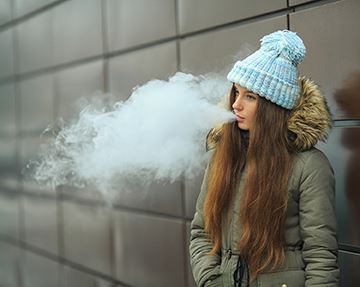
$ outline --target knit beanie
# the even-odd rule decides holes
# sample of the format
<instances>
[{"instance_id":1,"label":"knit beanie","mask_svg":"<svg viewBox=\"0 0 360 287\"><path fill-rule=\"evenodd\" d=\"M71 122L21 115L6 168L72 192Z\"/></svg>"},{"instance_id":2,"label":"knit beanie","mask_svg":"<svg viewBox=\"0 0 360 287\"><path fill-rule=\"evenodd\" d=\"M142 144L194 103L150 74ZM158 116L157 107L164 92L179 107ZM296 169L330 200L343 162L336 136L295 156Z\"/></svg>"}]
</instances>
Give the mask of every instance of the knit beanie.
<instances>
[{"instance_id":1,"label":"knit beanie","mask_svg":"<svg viewBox=\"0 0 360 287\"><path fill-rule=\"evenodd\" d=\"M286 109L292 109L295 105L299 96L300 90L298 79L298 71L297 66L303 59L306 53L306 49L301 38L296 35L296 33L286 30L281 31L277 31L265 36L261 40L261 45L260 49L244 59L236 62L234 66L227 76L228 80L237 84L257 94Z\"/></svg>"}]
</instances>

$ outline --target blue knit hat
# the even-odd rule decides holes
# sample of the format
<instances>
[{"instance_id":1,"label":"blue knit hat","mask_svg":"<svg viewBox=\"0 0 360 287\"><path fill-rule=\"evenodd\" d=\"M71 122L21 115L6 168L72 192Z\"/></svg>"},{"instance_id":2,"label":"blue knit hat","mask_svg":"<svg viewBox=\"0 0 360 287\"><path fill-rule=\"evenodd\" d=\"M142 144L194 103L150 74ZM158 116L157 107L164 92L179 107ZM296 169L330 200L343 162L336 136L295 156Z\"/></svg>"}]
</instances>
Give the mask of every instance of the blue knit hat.
<instances>
[{"instance_id":1,"label":"blue knit hat","mask_svg":"<svg viewBox=\"0 0 360 287\"><path fill-rule=\"evenodd\" d=\"M292 109L295 105L299 96L300 88L298 82L298 73L297 66L303 59L306 53L306 49L301 38L296 35L296 33L286 30L281 31L277 31L265 36L261 40L261 45L260 49L241 61L237 61L232 69L227 76L228 80L237 84L265 98L278 105L287 109Z\"/></svg>"}]
</instances>

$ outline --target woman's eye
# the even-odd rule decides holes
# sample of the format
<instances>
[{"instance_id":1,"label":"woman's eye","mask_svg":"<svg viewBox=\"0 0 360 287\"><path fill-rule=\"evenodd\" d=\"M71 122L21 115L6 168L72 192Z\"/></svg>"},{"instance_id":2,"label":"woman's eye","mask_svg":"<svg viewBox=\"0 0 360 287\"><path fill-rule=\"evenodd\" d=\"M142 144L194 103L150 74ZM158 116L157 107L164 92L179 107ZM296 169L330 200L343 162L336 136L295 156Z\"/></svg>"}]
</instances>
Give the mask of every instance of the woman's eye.
<instances>
[{"instance_id":1,"label":"woman's eye","mask_svg":"<svg viewBox=\"0 0 360 287\"><path fill-rule=\"evenodd\" d=\"M247 99L252 100L256 100L256 97L250 94L248 94L246 95Z\"/></svg>"}]
</instances>

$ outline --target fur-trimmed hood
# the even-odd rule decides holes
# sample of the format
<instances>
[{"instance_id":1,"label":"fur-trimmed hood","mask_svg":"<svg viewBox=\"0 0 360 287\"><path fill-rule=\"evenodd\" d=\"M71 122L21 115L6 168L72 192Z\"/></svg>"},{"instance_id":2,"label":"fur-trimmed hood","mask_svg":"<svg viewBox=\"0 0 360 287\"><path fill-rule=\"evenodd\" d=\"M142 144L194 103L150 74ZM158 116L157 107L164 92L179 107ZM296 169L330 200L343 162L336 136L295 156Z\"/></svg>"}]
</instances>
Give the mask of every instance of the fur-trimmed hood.
<instances>
[{"instance_id":1,"label":"fur-trimmed hood","mask_svg":"<svg viewBox=\"0 0 360 287\"><path fill-rule=\"evenodd\" d=\"M300 90L300 96L296 105L292 110L288 122L288 128L292 135L295 135L291 138L293 146L296 150L301 151L307 150L313 147L320 140L325 141L331 126L331 118L329 109L326 100L315 83L304 77L299 78ZM216 127L211 130L207 136L206 147L208 150L214 148L221 136L221 127Z\"/></svg>"}]
</instances>

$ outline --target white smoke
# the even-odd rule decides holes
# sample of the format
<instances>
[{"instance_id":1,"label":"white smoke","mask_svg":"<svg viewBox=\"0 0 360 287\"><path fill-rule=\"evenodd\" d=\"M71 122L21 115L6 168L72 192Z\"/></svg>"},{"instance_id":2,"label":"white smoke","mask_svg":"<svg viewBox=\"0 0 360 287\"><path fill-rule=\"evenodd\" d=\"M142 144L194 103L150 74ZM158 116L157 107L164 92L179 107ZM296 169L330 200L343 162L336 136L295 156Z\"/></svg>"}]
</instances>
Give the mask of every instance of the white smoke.
<instances>
[{"instance_id":1,"label":"white smoke","mask_svg":"<svg viewBox=\"0 0 360 287\"><path fill-rule=\"evenodd\" d=\"M136 87L127 101L123 102L117 102L109 112L90 105L82 110L77 121L70 125L63 127L51 144L45 147L41 153L40 158L36 163L35 176L37 180L53 187L65 184L80 186L85 183L89 183L104 187L121 178L134 177L145 181L156 180L167 180L174 181L181 176L191 178L204 168L208 158L205 148L205 140L207 132L213 127L223 122L231 121L235 119L233 114L217 104L229 91L230 86L224 77L213 75L202 76L196 77L192 75L178 72L167 81L153 80L140 87Z\"/></svg>"}]
</instances>

